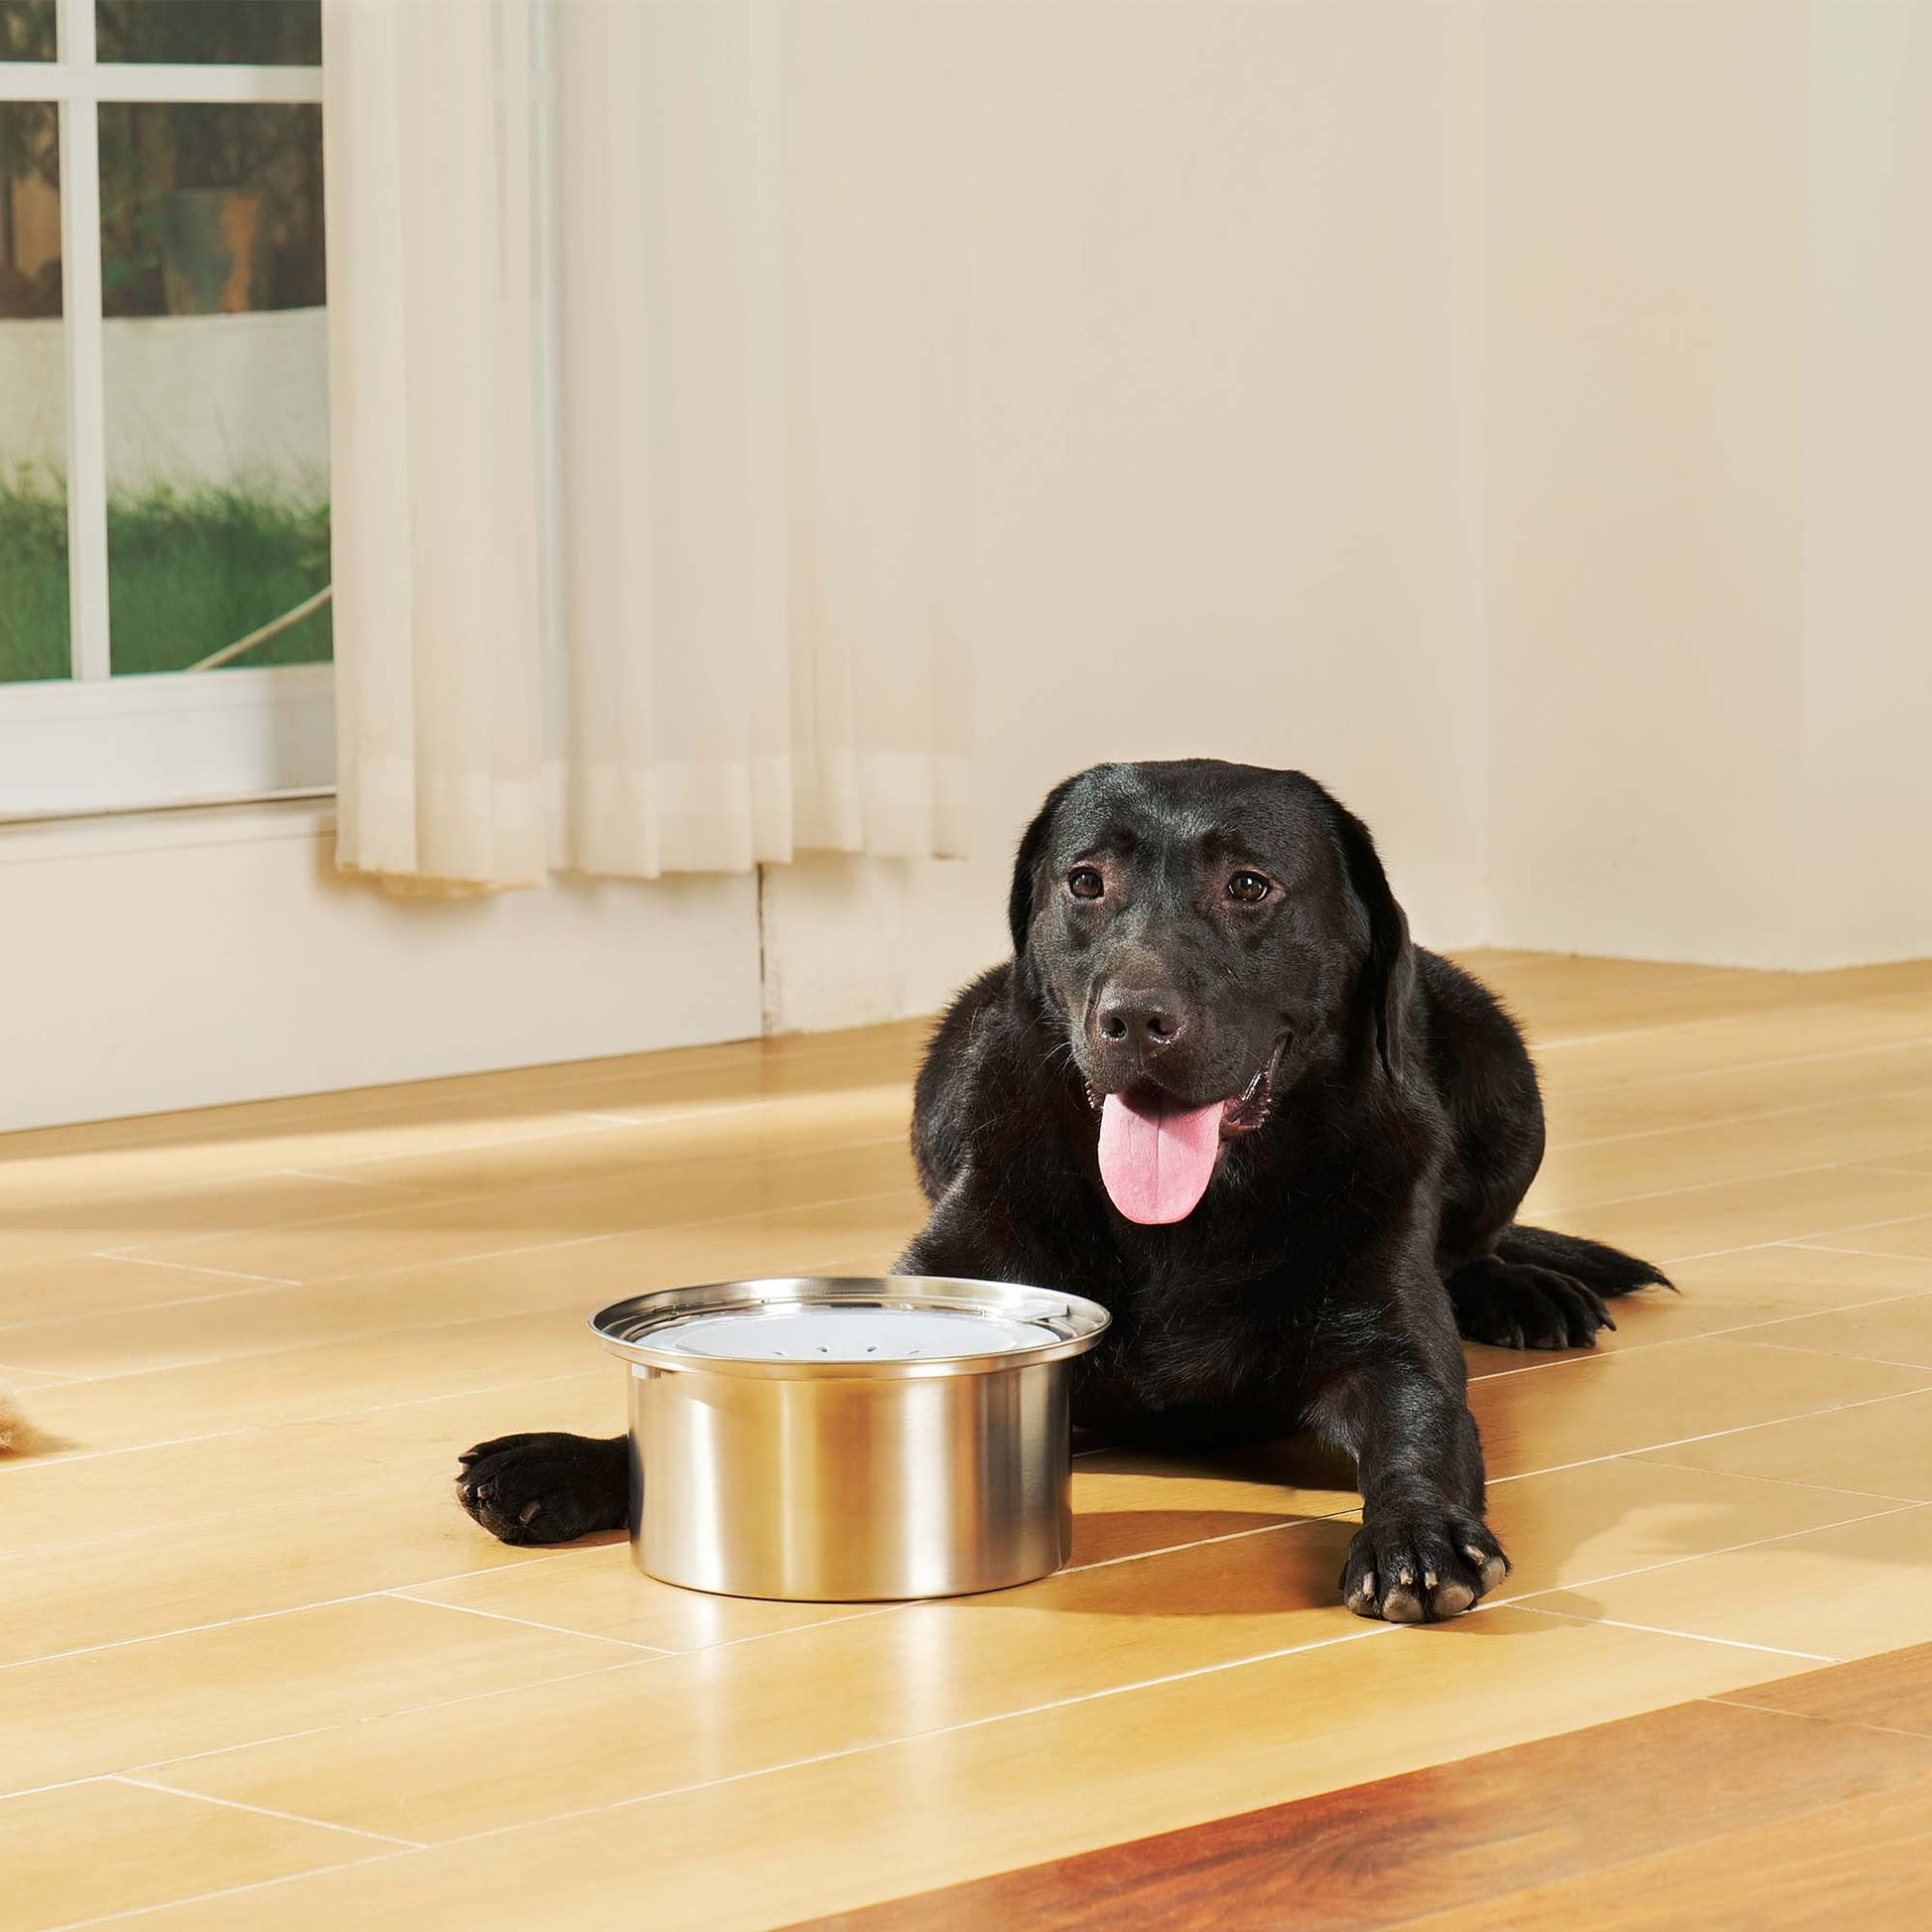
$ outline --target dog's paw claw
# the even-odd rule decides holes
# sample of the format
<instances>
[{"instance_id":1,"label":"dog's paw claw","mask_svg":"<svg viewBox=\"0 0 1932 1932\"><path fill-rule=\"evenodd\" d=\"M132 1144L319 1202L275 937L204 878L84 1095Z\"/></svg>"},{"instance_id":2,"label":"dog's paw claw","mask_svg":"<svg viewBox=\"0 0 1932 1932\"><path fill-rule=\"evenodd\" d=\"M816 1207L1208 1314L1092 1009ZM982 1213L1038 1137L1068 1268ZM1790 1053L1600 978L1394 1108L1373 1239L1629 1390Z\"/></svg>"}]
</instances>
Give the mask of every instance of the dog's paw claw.
<instances>
[{"instance_id":1,"label":"dog's paw claw","mask_svg":"<svg viewBox=\"0 0 1932 1932\"><path fill-rule=\"evenodd\" d=\"M1465 1554L1477 1575L1483 1592L1492 1589L1508 1576L1510 1565L1500 1549L1493 1545L1487 1552L1472 1544L1463 1545Z\"/></svg>"},{"instance_id":2,"label":"dog's paw claw","mask_svg":"<svg viewBox=\"0 0 1932 1932\"><path fill-rule=\"evenodd\" d=\"M1486 1526L1468 1512L1443 1506L1373 1514L1354 1537L1341 1576L1343 1604L1356 1614L1398 1622L1441 1620L1463 1613L1508 1574L1508 1561Z\"/></svg>"}]
</instances>

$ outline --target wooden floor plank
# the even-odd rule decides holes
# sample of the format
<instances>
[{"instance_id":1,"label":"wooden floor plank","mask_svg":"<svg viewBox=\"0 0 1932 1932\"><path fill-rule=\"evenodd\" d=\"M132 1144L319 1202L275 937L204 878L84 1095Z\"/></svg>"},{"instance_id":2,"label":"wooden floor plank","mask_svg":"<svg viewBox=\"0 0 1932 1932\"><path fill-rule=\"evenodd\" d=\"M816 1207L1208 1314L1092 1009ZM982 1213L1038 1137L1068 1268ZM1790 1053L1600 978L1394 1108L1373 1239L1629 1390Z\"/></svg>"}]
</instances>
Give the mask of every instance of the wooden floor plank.
<instances>
[{"instance_id":1,"label":"wooden floor plank","mask_svg":"<svg viewBox=\"0 0 1932 1932\"><path fill-rule=\"evenodd\" d=\"M1857 1162L1881 1166L1904 1160L1932 1139L1932 1085L1902 1092L1859 1097L1812 1108L1729 1117L1580 1145L1553 1144L1547 1153L1536 1186L1535 1207L1539 1213L1786 1173L1799 1170Z\"/></svg>"},{"instance_id":2,"label":"wooden floor plank","mask_svg":"<svg viewBox=\"0 0 1932 1932\"><path fill-rule=\"evenodd\" d=\"M1770 1711L1932 1736L1932 1644L1902 1649L1732 1694L1726 1700Z\"/></svg>"},{"instance_id":3,"label":"wooden floor plank","mask_svg":"<svg viewBox=\"0 0 1932 1932\"><path fill-rule=\"evenodd\" d=\"M146 1259L205 1269L228 1269L300 1284L328 1282L448 1260L538 1249L600 1233L691 1224L702 1219L906 1190L916 1184L904 1137L895 1134L865 1146L823 1149L806 1137L782 1155L722 1165L706 1159L671 1165L637 1177L602 1175L583 1181L373 1210L325 1222L272 1226L128 1248ZM1909 1177L1886 1176L1906 1186Z\"/></svg>"},{"instance_id":4,"label":"wooden floor plank","mask_svg":"<svg viewBox=\"0 0 1932 1932\"><path fill-rule=\"evenodd\" d=\"M1932 1390L1824 1409L1803 1417L1767 1421L1633 1453L1639 1458L1788 1482L1815 1483L1904 1500L1932 1501Z\"/></svg>"},{"instance_id":5,"label":"wooden floor plank","mask_svg":"<svg viewBox=\"0 0 1932 1932\"><path fill-rule=\"evenodd\" d=\"M0 1800L0 1927L20 1929L63 1926L204 1893L216 1874L226 1887L259 1885L293 1872L325 1870L391 1851L381 1843L310 1824L215 1806L118 1781L97 1781Z\"/></svg>"},{"instance_id":6,"label":"wooden floor plank","mask_svg":"<svg viewBox=\"0 0 1932 1932\"><path fill-rule=\"evenodd\" d=\"M1470 1395L1492 1473L1507 1475L1614 1454L1640 1453L1679 1442L1932 1388L1932 1370L1753 1345L1746 1332L1692 1339L1653 1349L1585 1355L1525 1373L1475 1381Z\"/></svg>"},{"instance_id":7,"label":"wooden floor plank","mask_svg":"<svg viewBox=\"0 0 1932 1932\"><path fill-rule=\"evenodd\" d=\"M458 1699L636 1661L640 1651L628 1642L471 1614L400 1596L378 1595L94 1651L8 1669L0 1695L0 1792L112 1773L136 1765L229 1747L263 1736L264 1712L272 1710L274 1725L294 1730L361 1721L420 1703L425 1696Z\"/></svg>"},{"instance_id":8,"label":"wooden floor plank","mask_svg":"<svg viewBox=\"0 0 1932 1932\"><path fill-rule=\"evenodd\" d=\"M1889 1219L1879 1224L1860 1226L1814 1237L1818 1245L1868 1254L1921 1259L1932 1265L1932 1213L1915 1213L1903 1219ZM1903 1169L1890 1169L1899 1177L1921 1189L1919 1204L1932 1200L1932 1177Z\"/></svg>"},{"instance_id":9,"label":"wooden floor plank","mask_svg":"<svg viewBox=\"0 0 1932 1932\"><path fill-rule=\"evenodd\" d=\"M277 1230L293 1225L320 1225L367 1213L401 1212L435 1198L424 1190L389 1182L374 1173L353 1179L295 1173L270 1173L222 1184L188 1185L149 1194L127 1195L110 1191L96 1201L75 1201L50 1206L33 1200L0 1211L0 1267L9 1270L61 1259L112 1251L154 1253L243 1239L240 1230ZM0 1311L6 1309L4 1273L0 1273Z\"/></svg>"},{"instance_id":10,"label":"wooden floor plank","mask_svg":"<svg viewBox=\"0 0 1932 1932\"><path fill-rule=\"evenodd\" d=\"M643 1231L568 1239L549 1248L486 1256L316 1285L255 1283L158 1268L138 1269L141 1288L160 1283L166 1296L0 1327L0 1360L76 1377L120 1376L336 1344L358 1337L557 1311L577 1325L600 1301L685 1281L708 1266L746 1274L813 1268L856 1246L900 1244L919 1221L915 1194L905 1189L847 1201L815 1202ZM118 1280L95 1289L102 1300L128 1292Z\"/></svg>"},{"instance_id":11,"label":"wooden floor plank","mask_svg":"<svg viewBox=\"0 0 1932 1932\"><path fill-rule=\"evenodd\" d=\"M1700 1127L1717 1127L1753 1118L1782 1117L1921 1091L1932 1085L1932 1036L1922 1041L1900 1044L1889 1040L1841 1053L1798 1056L1703 1071L1662 1073L1609 1085L1552 1084L1548 1097L1548 1130L1552 1147L1567 1148Z\"/></svg>"},{"instance_id":12,"label":"wooden floor plank","mask_svg":"<svg viewBox=\"0 0 1932 1932\"><path fill-rule=\"evenodd\" d=\"M1926 1176L1875 1167L1828 1164L1795 1166L1791 1172L1768 1172L1743 1179L1569 1205L1546 1205L1533 1187L1523 1210L1523 1219L1612 1242L1667 1266L1685 1258L1775 1240L1822 1240L1829 1237L1834 1244L1863 1246L1865 1241L1840 1241L1847 1230L1869 1236L1873 1224L1908 1219L1924 1214L1930 1184Z\"/></svg>"},{"instance_id":13,"label":"wooden floor plank","mask_svg":"<svg viewBox=\"0 0 1932 1932\"><path fill-rule=\"evenodd\" d=\"M1912 1785L1851 1798L1839 1804L1625 1863L1613 1872L1534 1887L1479 1906L1435 1913L1408 1922L1435 1932L1476 1932L1476 1928L1510 1927L1535 1932L1554 1924L1587 1924L1603 1932L1678 1932L1685 1926L1799 1932L1828 1921L1907 1925L1923 1921L1931 1864L1925 1823L1932 1810L1932 1779Z\"/></svg>"},{"instance_id":14,"label":"wooden floor plank","mask_svg":"<svg viewBox=\"0 0 1932 1932\"><path fill-rule=\"evenodd\" d=\"M1736 1643L1758 1644L1842 1660L1932 1641L1932 1505L1918 1505L1607 1579L1583 1588L1535 1594L1523 1598L1528 1605Z\"/></svg>"}]
</instances>

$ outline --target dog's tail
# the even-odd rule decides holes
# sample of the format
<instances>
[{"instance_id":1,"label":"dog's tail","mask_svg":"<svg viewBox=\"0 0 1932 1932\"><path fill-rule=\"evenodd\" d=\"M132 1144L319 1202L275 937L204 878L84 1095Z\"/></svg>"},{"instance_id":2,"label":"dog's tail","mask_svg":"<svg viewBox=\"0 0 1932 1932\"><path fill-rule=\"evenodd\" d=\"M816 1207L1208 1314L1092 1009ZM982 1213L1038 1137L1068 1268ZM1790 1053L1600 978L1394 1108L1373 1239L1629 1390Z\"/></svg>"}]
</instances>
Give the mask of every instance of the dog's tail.
<instances>
[{"instance_id":1,"label":"dog's tail","mask_svg":"<svg viewBox=\"0 0 1932 1932\"><path fill-rule=\"evenodd\" d=\"M1502 1261L1541 1266L1574 1278L1604 1298L1624 1295L1647 1286L1674 1286L1655 1265L1596 1241L1533 1227L1512 1224L1498 1239L1496 1252Z\"/></svg>"}]
</instances>

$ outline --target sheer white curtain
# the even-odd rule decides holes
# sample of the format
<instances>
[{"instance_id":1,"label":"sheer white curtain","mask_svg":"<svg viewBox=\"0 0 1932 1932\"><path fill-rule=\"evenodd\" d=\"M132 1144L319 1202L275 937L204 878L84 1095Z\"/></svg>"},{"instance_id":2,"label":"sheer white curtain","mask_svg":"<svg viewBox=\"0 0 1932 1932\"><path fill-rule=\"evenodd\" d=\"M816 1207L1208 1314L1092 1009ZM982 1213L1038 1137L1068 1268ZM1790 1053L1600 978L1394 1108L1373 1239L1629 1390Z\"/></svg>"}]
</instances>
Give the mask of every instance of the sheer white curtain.
<instances>
[{"instance_id":1,"label":"sheer white curtain","mask_svg":"<svg viewBox=\"0 0 1932 1932\"><path fill-rule=\"evenodd\" d=\"M870 0L327 0L326 41L342 865L350 869L479 885L528 884L552 867L622 876L746 868L808 847L918 857L963 851L969 706L963 567L970 541L962 387L971 298L958 120L960 14Z\"/></svg>"},{"instance_id":2,"label":"sheer white curtain","mask_svg":"<svg viewBox=\"0 0 1932 1932\"><path fill-rule=\"evenodd\" d=\"M332 490L338 728L339 857L346 868L466 882L529 883L542 875L544 846L539 676L532 175L524 162L532 116L532 17L528 7L485 0L332 0L325 17L325 149L331 349Z\"/></svg>"}]
</instances>

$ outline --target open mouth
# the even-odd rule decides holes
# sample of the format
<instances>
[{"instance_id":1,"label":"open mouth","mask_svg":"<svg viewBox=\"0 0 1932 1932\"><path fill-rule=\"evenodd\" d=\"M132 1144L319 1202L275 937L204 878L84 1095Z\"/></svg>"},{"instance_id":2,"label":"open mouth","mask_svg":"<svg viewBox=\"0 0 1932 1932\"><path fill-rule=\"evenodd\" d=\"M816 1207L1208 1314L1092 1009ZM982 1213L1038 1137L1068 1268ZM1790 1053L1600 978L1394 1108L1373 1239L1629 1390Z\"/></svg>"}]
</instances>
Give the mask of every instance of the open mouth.
<instances>
[{"instance_id":1,"label":"open mouth","mask_svg":"<svg viewBox=\"0 0 1932 1932\"><path fill-rule=\"evenodd\" d=\"M1124 1217L1140 1225L1167 1225L1184 1219L1198 1203L1211 1180L1223 1142L1253 1133L1266 1123L1272 1111L1275 1075L1285 1043L1285 1038L1239 1094L1191 1108L1155 1089L1098 1095L1089 1082L1087 1098L1100 1118L1099 1165L1108 1195Z\"/></svg>"}]
</instances>

